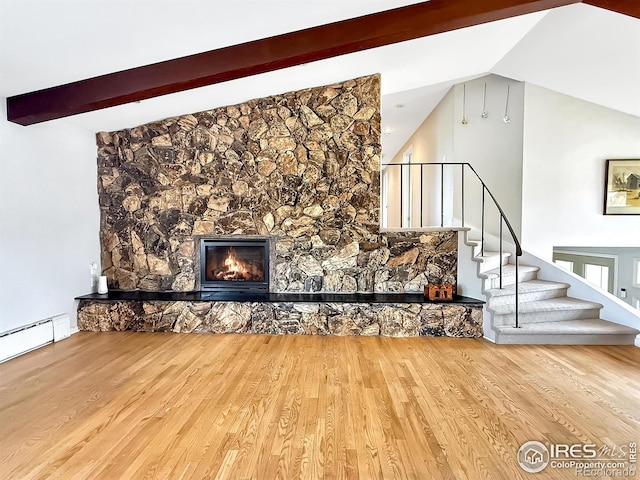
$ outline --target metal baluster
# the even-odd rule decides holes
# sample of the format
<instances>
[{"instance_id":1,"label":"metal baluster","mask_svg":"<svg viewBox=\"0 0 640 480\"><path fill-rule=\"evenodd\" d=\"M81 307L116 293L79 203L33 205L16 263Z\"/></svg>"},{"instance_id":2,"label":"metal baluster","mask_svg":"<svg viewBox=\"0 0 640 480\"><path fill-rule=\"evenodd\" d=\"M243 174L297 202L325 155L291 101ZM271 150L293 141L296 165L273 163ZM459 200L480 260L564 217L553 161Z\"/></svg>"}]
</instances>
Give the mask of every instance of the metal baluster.
<instances>
[{"instance_id":1,"label":"metal baluster","mask_svg":"<svg viewBox=\"0 0 640 480\"><path fill-rule=\"evenodd\" d=\"M404 164L400 164L400 219L400 228L403 228L404 224L404 207L403 203L404 198L403 177L403 170Z\"/></svg>"},{"instance_id":2,"label":"metal baluster","mask_svg":"<svg viewBox=\"0 0 640 480\"><path fill-rule=\"evenodd\" d=\"M515 328L519 328L519 289L518 282L519 284L518 267L518 257L516 254L515 265Z\"/></svg>"},{"instance_id":3,"label":"metal baluster","mask_svg":"<svg viewBox=\"0 0 640 480\"><path fill-rule=\"evenodd\" d=\"M444 225L444 164L441 164L440 181L441 179L441 201L440 205L441 209L441 225L439 226L443 227Z\"/></svg>"},{"instance_id":4,"label":"metal baluster","mask_svg":"<svg viewBox=\"0 0 640 480\"><path fill-rule=\"evenodd\" d=\"M483 183L482 196L482 201L481 222L481 256L484 256L484 244L485 230L484 226L485 220L485 192L486 188L484 184Z\"/></svg>"},{"instance_id":5,"label":"metal baluster","mask_svg":"<svg viewBox=\"0 0 640 480\"><path fill-rule=\"evenodd\" d=\"M500 213L500 218L499 241L500 246L499 251L499 288L502 289L503 287L503 266L502 262L503 254L503 237L502 239L503 231L503 218Z\"/></svg>"},{"instance_id":6,"label":"metal baluster","mask_svg":"<svg viewBox=\"0 0 640 480\"><path fill-rule=\"evenodd\" d=\"M461 163L461 227L463 227L464 229L465 223L465 214L464 216L465 211L464 192L465 188L464 187L465 169L465 165Z\"/></svg>"},{"instance_id":7,"label":"metal baluster","mask_svg":"<svg viewBox=\"0 0 640 480\"><path fill-rule=\"evenodd\" d=\"M424 187L423 182L423 170L424 166L422 163L420 166L420 226L422 229L423 225L423 191Z\"/></svg>"}]
</instances>

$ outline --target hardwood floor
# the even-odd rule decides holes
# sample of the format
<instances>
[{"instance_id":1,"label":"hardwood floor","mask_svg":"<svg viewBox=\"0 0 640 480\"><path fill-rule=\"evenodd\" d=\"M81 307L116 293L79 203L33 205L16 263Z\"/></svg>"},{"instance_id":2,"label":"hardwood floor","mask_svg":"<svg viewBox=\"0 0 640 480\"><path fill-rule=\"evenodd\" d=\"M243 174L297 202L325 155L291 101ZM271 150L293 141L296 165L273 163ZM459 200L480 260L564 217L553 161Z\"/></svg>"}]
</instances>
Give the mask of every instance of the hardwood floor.
<instances>
[{"instance_id":1,"label":"hardwood floor","mask_svg":"<svg viewBox=\"0 0 640 480\"><path fill-rule=\"evenodd\" d=\"M640 349L631 347L555 346L497 346L479 339L284 336L84 332L0 365L0 478L126 479L137 478L202 479L384 478L459 479L577 478L574 471L548 468L538 474L526 474L515 458L521 444L528 440L561 443L621 444L640 440Z\"/></svg>"}]
</instances>

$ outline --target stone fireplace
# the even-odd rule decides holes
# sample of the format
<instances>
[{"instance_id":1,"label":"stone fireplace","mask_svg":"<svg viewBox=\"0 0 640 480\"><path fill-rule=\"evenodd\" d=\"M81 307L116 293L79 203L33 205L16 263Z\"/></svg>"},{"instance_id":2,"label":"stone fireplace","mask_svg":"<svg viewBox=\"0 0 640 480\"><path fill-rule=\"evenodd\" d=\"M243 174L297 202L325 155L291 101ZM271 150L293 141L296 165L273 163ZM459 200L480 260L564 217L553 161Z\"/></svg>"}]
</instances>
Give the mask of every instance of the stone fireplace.
<instances>
[{"instance_id":1,"label":"stone fireplace","mask_svg":"<svg viewBox=\"0 0 640 480\"><path fill-rule=\"evenodd\" d=\"M298 91L169 119L125 130L98 134L98 184L101 218L102 269L111 289L155 291L191 291L199 289L198 237L243 236L269 238L273 252L270 292L420 292L428 282L456 284L457 242L456 232L402 233L381 233L379 223L380 109L379 74L331 85Z\"/></svg>"},{"instance_id":2,"label":"stone fireplace","mask_svg":"<svg viewBox=\"0 0 640 480\"><path fill-rule=\"evenodd\" d=\"M200 291L244 292L248 291L269 292L269 261L270 251L268 238L260 238L236 236L235 237L205 238L200 239Z\"/></svg>"},{"instance_id":3,"label":"stone fireplace","mask_svg":"<svg viewBox=\"0 0 640 480\"><path fill-rule=\"evenodd\" d=\"M426 304L422 292L427 283L457 283L457 231L380 232L380 75L373 75L330 85L297 91L165 120L125 130L98 133L98 187L101 217L100 235L103 273L108 279L111 297L82 299L79 308L79 327L88 330L202 331L221 332L480 336L482 305L477 301L456 305ZM205 301L201 290L259 286L266 290L267 301ZM271 254L264 254L264 263L239 244L217 244L213 260L206 261L207 247L200 238L242 242L248 238L266 240ZM335 294L353 294L351 303L339 298ZM239 255L250 265L237 266Z\"/></svg>"},{"instance_id":4,"label":"stone fireplace","mask_svg":"<svg viewBox=\"0 0 640 480\"><path fill-rule=\"evenodd\" d=\"M366 291L398 289L397 281L407 283L410 275L375 279L375 268L369 268L364 257L372 257L379 267L389 259L389 243L379 228L380 106L379 74L327 86L312 88L169 119L125 130L98 133L98 186L101 217L101 263L111 289L157 291L191 291L198 287L197 236L269 236L274 251L272 292L318 291Z\"/></svg>"}]
</instances>

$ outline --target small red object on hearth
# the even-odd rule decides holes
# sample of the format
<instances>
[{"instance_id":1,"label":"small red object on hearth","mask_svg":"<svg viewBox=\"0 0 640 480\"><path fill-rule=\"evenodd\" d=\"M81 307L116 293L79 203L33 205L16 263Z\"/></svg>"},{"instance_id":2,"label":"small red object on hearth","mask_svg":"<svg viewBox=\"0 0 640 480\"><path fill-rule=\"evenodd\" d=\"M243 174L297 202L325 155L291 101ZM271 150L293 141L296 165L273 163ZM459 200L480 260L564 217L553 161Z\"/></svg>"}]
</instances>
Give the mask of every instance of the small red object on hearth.
<instances>
[{"instance_id":1,"label":"small red object on hearth","mask_svg":"<svg viewBox=\"0 0 640 480\"><path fill-rule=\"evenodd\" d=\"M424 292L425 296L427 296L429 300L436 301L452 301L453 299L454 292L453 284L447 283L441 284L430 284L424 287Z\"/></svg>"}]
</instances>

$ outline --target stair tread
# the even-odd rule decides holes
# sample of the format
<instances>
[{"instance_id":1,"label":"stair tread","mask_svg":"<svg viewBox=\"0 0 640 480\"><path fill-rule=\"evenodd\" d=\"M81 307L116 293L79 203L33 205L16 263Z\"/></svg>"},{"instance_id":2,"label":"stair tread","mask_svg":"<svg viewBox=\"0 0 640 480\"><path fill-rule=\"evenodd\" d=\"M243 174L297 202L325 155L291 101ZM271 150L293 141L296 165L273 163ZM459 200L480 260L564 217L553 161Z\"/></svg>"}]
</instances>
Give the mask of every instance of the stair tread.
<instances>
[{"instance_id":1,"label":"stair tread","mask_svg":"<svg viewBox=\"0 0 640 480\"><path fill-rule=\"evenodd\" d=\"M562 289L570 287L570 284L562 282L556 282L536 279L518 283L518 288L519 294L534 292L539 292L551 290ZM515 295L515 285L504 285L502 289L496 288L486 290L485 295L492 297L496 297L510 295Z\"/></svg>"},{"instance_id":2,"label":"stair tread","mask_svg":"<svg viewBox=\"0 0 640 480\"><path fill-rule=\"evenodd\" d=\"M601 304L594 302L578 299L571 297L557 297L559 298L543 299L527 302L521 302L519 305L519 313L547 312L552 311L574 310L593 309L591 308L600 309L604 307ZM514 312L514 305L504 305L490 308L495 314L508 314Z\"/></svg>"},{"instance_id":3,"label":"stair tread","mask_svg":"<svg viewBox=\"0 0 640 480\"><path fill-rule=\"evenodd\" d=\"M500 273L500 267L477 274L481 278L497 278ZM519 265L519 274L539 271L539 267L535 266L525 265ZM503 276L515 275L515 265L511 264L507 264L502 266Z\"/></svg>"},{"instance_id":4,"label":"stair tread","mask_svg":"<svg viewBox=\"0 0 640 480\"><path fill-rule=\"evenodd\" d=\"M500 333L514 335L549 334L564 335L562 334L585 335L591 334L598 335L638 335L640 331L636 329L597 318L591 319L582 319L546 322L524 324L517 328L510 325L494 326L493 328Z\"/></svg>"},{"instance_id":5,"label":"stair tread","mask_svg":"<svg viewBox=\"0 0 640 480\"><path fill-rule=\"evenodd\" d=\"M498 251L486 251L486 249L483 253L475 256L474 259L486 259L500 256L500 252ZM502 257L509 257L513 254L509 252L502 252Z\"/></svg>"}]
</instances>

